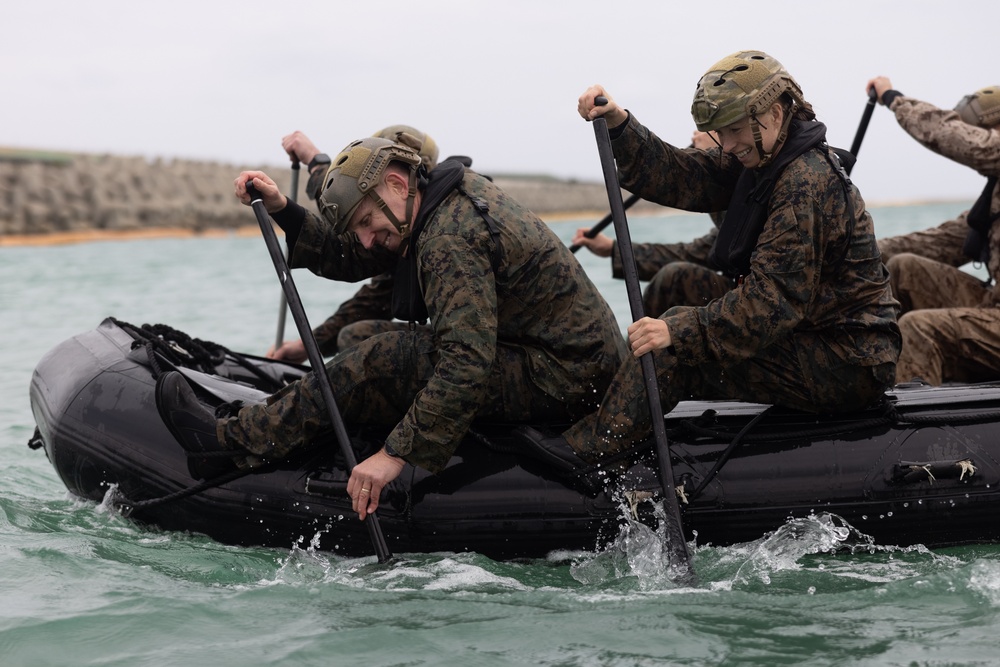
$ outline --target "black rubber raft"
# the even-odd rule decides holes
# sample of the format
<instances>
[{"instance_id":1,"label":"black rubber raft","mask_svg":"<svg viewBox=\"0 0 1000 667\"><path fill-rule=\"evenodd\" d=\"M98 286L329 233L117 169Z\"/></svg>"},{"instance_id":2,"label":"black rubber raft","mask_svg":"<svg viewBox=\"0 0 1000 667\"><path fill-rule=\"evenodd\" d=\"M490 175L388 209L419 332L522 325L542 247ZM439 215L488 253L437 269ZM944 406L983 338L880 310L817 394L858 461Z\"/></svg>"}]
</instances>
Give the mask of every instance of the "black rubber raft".
<instances>
[{"instance_id":1,"label":"black rubber raft","mask_svg":"<svg viewBox=\"0 0 1000 667\"><path fill-rule=\"evenodd\" d=\"M665 418L686 538L719 546L756 540L795 518L831 512L879 544L941 546L1000 542L1000 383L949 386L899 385L875 409L850 415L820 416L737 402L683 402ZM191 479L185 453L159 416L154 393L157 377L168 370L180 370L209 405L237 400L258 401L309 369L235 352L159 324L138 327L109 318L96 328L60 343L38 362L29 389L37 429L28 446L43 450L71 494L100 503L109 496L135 521L165 529L202 533L227 544L287 547L299 542L351 557L372 554L369 532L352 512L346 492L347 473L332 434L297 455L251 474L206 481ZM378 517L389 548L395 553L474 551L498 559L542 557L556 550L596 549L618 534L626 512L655 527L662 495L652 443L638 446L615 461L568 476L534 459L511 433L515 424L475 423L445 470L437 475L409 466L383 493ZM382 432L346 425L359 461L381 445ZM548 433L558 433L566 423L535 425Z\"/></svg>"}]
</instances>

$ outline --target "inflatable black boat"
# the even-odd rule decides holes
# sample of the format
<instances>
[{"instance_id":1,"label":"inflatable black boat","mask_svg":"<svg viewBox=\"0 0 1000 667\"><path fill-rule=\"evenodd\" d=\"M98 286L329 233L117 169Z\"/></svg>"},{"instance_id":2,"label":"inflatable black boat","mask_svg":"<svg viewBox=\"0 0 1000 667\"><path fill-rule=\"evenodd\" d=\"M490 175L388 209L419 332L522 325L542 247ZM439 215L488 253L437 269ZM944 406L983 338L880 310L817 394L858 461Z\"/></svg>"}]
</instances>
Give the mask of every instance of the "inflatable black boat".
<instances>
[{"instance_id":1,"label":"inflatable black boat","mask_svg":"<svg viewBox=\"0 0 1000 667\"><path fill-rule=\"evenodd\" d=\"M835 514L880 544L940 546L1000 542L1000 383L938 387L899 385L877 409L849 416L823 417L738 402L685 402L666 417L673 467L687 539L720 546L757 539L793 518L822 513ZM200 532L227 544L288 547L297 542L354 557L373 553L369 532L350 510L343 459L333 439L262 471L200 482L190 477L185 454L160 417L153 396L158 375L179 369L209 402L256 401L307 371L304 367L236 353L162 325L137 327L108 318L97 328L59 344L39 361L30 384L30 400L37 427L29 446L43 449L70 493L101 502L112 488L116 501L134 520L166 529ZM498 559L541 557L557 549L594 549L618 534L629 502L640 521L656 524L656 504L642 500L661 496L653 445L632 450L629 459L568 479L523 453L509 424L476 423L445 470L435 476L409 466L383 493L378 518L392 552L474 551ZM380 434L347 425L359 461L380 445ZM547 425L553 433L566 425Z\"/></svg>"}]
</instances>

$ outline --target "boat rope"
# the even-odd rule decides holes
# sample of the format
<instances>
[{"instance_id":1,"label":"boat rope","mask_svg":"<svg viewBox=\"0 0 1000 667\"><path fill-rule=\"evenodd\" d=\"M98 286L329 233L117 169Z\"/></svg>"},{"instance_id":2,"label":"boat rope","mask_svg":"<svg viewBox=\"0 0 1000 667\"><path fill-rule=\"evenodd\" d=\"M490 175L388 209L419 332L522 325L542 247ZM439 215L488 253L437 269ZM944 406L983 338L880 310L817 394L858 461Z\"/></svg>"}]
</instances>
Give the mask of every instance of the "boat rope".
<instances>
[{"instance_id":1,"label":"boat rope","mask_svg":"<svg viewBox=\"0 0 1000 667\"><path fill-rule=\"evenodd\" d=\"M683 500L685 504L689 503L690 499L698 497L704 489L715 477L728 460L735 450L744 439L748 433L763 417L763 416L773 408L769 407L756 415L744 426L721 454L713 467L691 494L685 496Z\"/></svg>"},{"instance_id":2,"label":"boat rope","mask_svg":"<svg viewBox=\"0 0 1000 667\"><path fill-rule=\"evenodd\" d=\"M209 489L217 487L258 471L251 469L236 469L186 488L158 497L134 502L122 494L113 500L113 504L123 516L130 517L137 510L145 510L197 494Z\"/></svg>"},{"instance_id":3,"label":"boat rope","mask_svg":"<svg viewBox=\"0 0 1000 667\"><path fill-rule=\"evenodd\" d=\"M187 368L210 374L217 374L217 367L229 358L265 383L271 392L281 389L284 385L270 377L245 356L216 343L192 337L181 331L164 324L144 324L139 327L114 318L110 318L117 326L128 333L136 340L133 350L141 346L146 346L150 366L156 378L164 372L155 354L159 355L173 370L179 367Z\"/></svg>"}]
</instances>

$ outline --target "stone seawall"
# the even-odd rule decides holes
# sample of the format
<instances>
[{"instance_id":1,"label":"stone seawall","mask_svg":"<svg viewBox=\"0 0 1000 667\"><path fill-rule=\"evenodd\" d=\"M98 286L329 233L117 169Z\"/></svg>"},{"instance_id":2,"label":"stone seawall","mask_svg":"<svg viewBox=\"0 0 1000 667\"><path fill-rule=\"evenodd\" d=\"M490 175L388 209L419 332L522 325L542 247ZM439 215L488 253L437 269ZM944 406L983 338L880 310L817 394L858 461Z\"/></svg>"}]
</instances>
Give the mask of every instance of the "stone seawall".
<instances>
[{"instance_id":1,"label":"stone seawall","mask_svg":"<svg viewBox=\"0 0 1000 667\"><path fill-rule=\"evenodd\" d=\"M136 232L172 229L197 233L217 229L232 229L256 225L252 213L232 195L232 180L245 168L262 169L272 176L285 193L291 186L291 170L288 165L263 165L245 166L189 160L166 160L110 155L27 152L0 149L0 239L91 232ZM574 214L602 216L609 208L604 183L587 183L543 177L498 177L494 181L527 207L543 217ZM660 212L663 208L643 202L630 213ZM307 173L301 170L299 200L305 202L304 190Z\"/></svg>"}]
</instances>

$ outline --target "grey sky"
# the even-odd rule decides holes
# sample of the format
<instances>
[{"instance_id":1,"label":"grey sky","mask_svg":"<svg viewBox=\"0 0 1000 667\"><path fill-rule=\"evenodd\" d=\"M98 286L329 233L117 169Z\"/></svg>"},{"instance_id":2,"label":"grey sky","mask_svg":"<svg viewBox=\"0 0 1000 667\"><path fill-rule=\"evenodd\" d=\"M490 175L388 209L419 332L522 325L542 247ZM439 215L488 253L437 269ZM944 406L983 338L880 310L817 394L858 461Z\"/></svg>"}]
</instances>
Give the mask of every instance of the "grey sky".
<instances>
[{"instance_id":1,"label":"grey sky","mask_svg":"<svg viewBox=\"0 0 1000 667\"><path fill-rule=\"evenodd\" d=\"M201 159L237 164L289 165L280 147L281 136L300 128L328 153L389 124L408 123L433 135L444 153L469 154L483 173L529 172L600 181L601 171L591 126L576 115L576 98L589 84L600 83L663 139L685 146L694 127L688 110L695 83L708 66L735 50L759 48L782 60L828 127L830 143L849 148L865 105L864 83L874 75L886 74L903 93L950 108L967 92L999 83L995 32L1000 23L1000 3L978 0L801 2L623 0L619 2L522 0L322 1L163 2L37 0L5 3L0 44L0 146ZM920 147L900 129L886 108L877 107L853 174L869 203L934 199L975 199L984 178Z\"/></svg>"}]
</instances>

